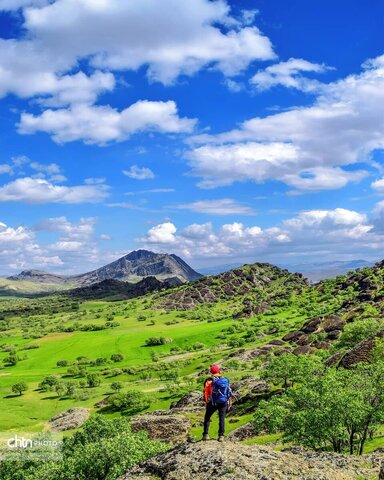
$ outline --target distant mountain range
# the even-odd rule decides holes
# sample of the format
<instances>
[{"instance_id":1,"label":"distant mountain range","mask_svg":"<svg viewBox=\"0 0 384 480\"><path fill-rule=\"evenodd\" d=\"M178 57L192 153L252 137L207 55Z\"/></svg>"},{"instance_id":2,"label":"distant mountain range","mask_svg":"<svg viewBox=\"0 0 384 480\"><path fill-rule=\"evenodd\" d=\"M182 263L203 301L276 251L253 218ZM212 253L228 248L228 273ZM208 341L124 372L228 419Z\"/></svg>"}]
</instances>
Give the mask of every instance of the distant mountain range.
<instances>
[{"instance_id":1,"label":"distant mountain range","mask_svg":"<svg viewBox=\"0 0 384 480\"><path fill-rule=\"evenodd\" d=\"M193 281L203 276L194 270L185 262L180 258L173 254L160 254L145 250L138 250L132 252L117 260L100 268L87 273L69 276L65 275L60 275L38 270L26 270L17 275L8 277L3 282L9 282L13 287L18 284L25 285L35 284L40 285L42 290L46 292L48 285L50 291L57 289L61 290L70 288L85 287L107 280L117 280L127 282L138 282L147 277L155 277L159 280L168 280L173 284L177 278L180 282L186 282Z\"/></svg>"}]
</instances>

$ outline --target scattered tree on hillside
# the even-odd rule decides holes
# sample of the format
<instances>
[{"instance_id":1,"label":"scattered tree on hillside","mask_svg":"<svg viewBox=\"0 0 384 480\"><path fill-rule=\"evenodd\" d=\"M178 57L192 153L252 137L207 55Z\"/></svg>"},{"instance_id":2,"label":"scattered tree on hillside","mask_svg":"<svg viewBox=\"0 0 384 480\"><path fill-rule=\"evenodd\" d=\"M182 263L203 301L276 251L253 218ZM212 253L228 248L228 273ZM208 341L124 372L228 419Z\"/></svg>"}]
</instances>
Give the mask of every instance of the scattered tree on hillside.
<instances>
[{"instance_id":1,"label":"scattered tree on hillside","mask_svg":"<svg viewBox=\"0 0 384 480\"><path fill-rule=\"evenodd\" d=\"M12 392L17 393L20 395L22 395L28 388L27 384L24 382L18 382L12 386Z\"/></svg>"}]
</instances>

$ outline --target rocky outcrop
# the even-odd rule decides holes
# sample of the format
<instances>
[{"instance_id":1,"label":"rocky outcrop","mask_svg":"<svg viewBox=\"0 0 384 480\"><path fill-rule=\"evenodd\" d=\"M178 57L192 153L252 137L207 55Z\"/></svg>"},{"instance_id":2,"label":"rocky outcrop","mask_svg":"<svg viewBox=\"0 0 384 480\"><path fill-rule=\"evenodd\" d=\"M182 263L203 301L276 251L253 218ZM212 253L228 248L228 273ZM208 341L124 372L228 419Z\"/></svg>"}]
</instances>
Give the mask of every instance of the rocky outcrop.
<instances>
[{"instance_id":1,"label":"rocky outcrop","mask_svg":"<svg viewBox=\"0 0 384 480\"><path fill-rule=\"evenodd\" d=\"M56 415L49 420L50 428L53 431L64 431L77 428L81 426L90 416L90 410L87 408L77 407L73 407Z\"/></svg>"},{"instance_id":2,"label":"rocky outcrop","mask_svg":"<svg viewBox=\"0 0 384 480\"><path fill-rule=\"evenodd\" d=\"M256 263L232 270L219 275L204 278L159 299L157 307L169 310L190 310L198 305L236 299L236 310L233 314L233 318L248 318L264 312L268 310L272 301L287 298L292 292L299 293L308 286L307 281L299 274L294 274L269 264ZM278 288L274 281L278 279Z\"/></svg>"},{"instance_id":3,"label":"rocky outcrop","mask_svg":"<svg viewBox=\"0 0 384 480\"><path fill-rule=\"evenodd\" d=\"M155 440L159 440L176 443L187 439L191 426L191 424L185 416L171 413L168 411L154 411L134 417L131 422L131 428L133 432L144 430L148 432L148 438Z\"/></svg>"},{"instance_id":4,"label":"rocky outcrop","mask_svg":"<svg viewBox=\"0 0 384 480\"><path fill-rule=\"evenodd\" d=\"M371 456L355 457L350 457L334 454L307 453L301 450L297 453L275 451L270 448L227 441L220 445L217 441L210 441L183 445L165 453L160 454L129 470L120 480L128 480L158 478L165 480L204 480L208 479L243 480L351 480L378 478L380 466L380 458Z\"/></svg>"},{"instance_id":5,"label":"rocky outcrop","mask_svg":"<svg viewBox=\"0 0 384 480\"><path fill-rule=\"evenodd\" d=\"M251 423L246 423L246 424L239 427L229 433L227 437L227 440L234 441L243 441L258 435L258 433L254 427Z\"/></svg>"}]
</instances>

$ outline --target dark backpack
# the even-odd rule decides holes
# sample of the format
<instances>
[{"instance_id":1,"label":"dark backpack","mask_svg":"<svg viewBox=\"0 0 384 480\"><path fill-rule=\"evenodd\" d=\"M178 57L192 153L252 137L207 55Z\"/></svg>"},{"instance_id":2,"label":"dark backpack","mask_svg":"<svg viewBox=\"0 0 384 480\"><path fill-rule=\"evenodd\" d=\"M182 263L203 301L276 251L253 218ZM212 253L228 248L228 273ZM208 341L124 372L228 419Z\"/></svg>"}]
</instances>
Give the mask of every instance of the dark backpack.
<instances>
[{"instance_id":1,"label":"dark backpack","mask_svg":"<svg viewBox=\"0 0 384 480\"><path fill-rule=\"evenodd\" d=\"M224 377L212 377L212 404L222 404L227 402L232 395L228 379Z\"/></svg>"}]
</instances>

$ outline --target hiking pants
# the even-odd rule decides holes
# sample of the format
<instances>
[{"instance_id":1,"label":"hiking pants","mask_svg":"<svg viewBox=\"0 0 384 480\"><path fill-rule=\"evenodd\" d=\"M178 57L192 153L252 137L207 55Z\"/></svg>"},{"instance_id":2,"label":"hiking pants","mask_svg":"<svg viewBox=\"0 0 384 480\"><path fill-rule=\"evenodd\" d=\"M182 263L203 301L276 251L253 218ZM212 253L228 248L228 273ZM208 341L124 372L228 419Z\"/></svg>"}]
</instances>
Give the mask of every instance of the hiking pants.
<instances>
[{"instance_id":1,"label":"hiking pants","mask_svg":"<svg viewBox=\"0 0 384 480\"><path fill-rule=\"evenodd\" d=\"M211 417L217 409L219 416L219 436L223 436L225 431L225 418L227 411L227 403L213 405L211 402L206 405L206 410L204 420L204 434L208 434L210 422Z\"/></svg>"}]
</instances>

